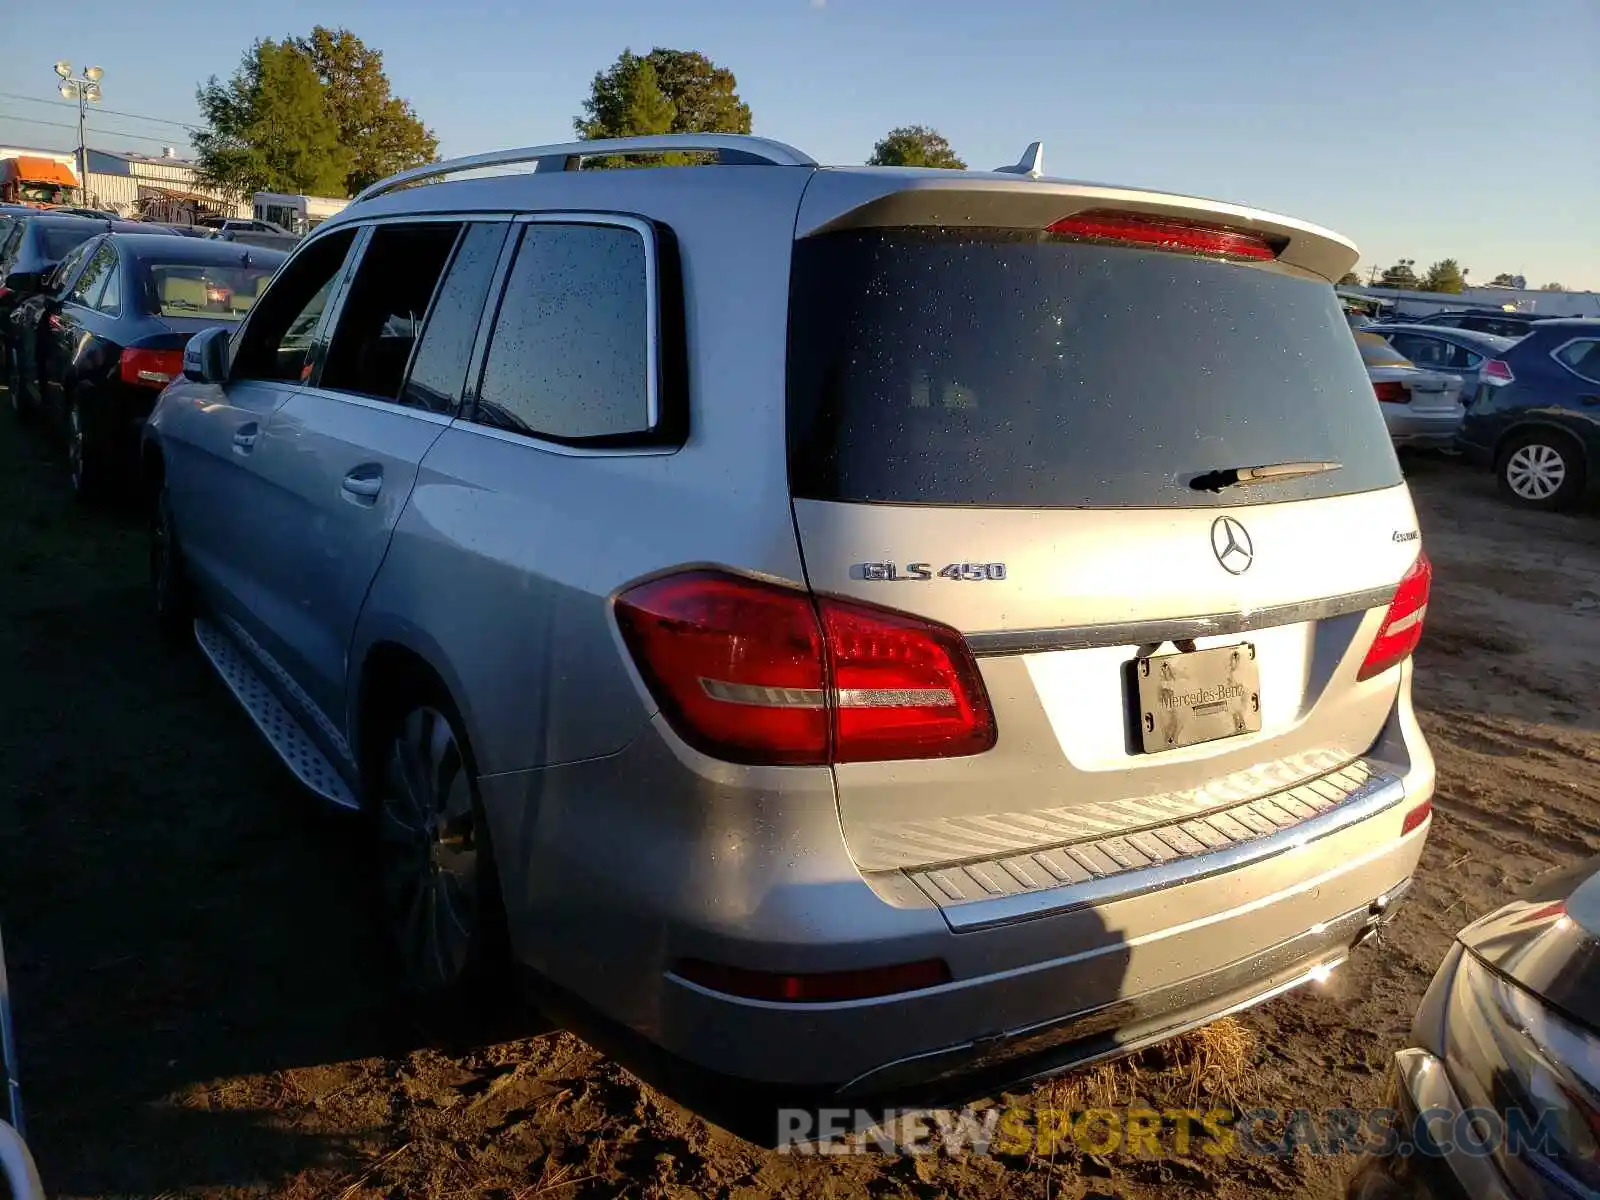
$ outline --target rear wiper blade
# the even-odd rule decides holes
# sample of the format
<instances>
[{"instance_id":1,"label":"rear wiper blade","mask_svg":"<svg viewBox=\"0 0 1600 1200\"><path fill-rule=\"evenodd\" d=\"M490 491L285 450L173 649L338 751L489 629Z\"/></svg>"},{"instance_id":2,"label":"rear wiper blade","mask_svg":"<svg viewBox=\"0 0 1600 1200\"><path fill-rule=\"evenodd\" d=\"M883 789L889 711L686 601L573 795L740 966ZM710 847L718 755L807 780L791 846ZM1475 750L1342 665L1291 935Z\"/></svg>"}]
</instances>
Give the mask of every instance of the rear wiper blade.
<instances>
[{"instance_id":1,"label":"rear wiper blade","mask_svg":"<svg viewBox=\"0 0 1600 1200\"><path fill-rule=\"evenodd\" d=\"M1300 461L1216 470L1199 475L1190 481L1190 487L1196 490L1219 492L1228 488L1277 482L1342 469L1342 463L1322 461Z\"/></svg>"}]
</instances>

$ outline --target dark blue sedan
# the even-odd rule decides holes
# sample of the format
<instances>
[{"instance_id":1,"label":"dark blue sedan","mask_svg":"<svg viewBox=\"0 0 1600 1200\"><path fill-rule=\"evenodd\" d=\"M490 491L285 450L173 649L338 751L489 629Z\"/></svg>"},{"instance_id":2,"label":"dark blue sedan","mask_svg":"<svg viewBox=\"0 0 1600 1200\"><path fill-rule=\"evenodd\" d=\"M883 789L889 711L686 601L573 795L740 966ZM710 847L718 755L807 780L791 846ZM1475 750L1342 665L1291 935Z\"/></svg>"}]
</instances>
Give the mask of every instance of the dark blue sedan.
<instances>
[{"instance_id":1,"label":"dark blue sedan","mask_svg":"<svg viewBox=\"0 0 1600 1200\"><path fill-rule=\"evenodd\" d=\"M1527 336L1481 367L1479 387L1461 426L1458 443L1467 458L1494 469L1504 494L1519 505L1553 510L1572 506L1600 482L1600 319L1553 319L1538 322Z\"/></svg>"},{"instance_id":2,"label":"dark blue sedan","mask_svg":"<svg viewBox=\"0 0 1600 1200\"><path fill-rule=\"evenodd\" d=\"M139 432L162 389L181 373L183 348L192 335L210 327L238 323L286 255L278 251L166 234L110 233L86 241L62 260L43 291L26 299L12 316L11 334L20 411L40 414L64 436L74 492L92 498L130 477L136 467Z\"/></svg>"}]
</instances>

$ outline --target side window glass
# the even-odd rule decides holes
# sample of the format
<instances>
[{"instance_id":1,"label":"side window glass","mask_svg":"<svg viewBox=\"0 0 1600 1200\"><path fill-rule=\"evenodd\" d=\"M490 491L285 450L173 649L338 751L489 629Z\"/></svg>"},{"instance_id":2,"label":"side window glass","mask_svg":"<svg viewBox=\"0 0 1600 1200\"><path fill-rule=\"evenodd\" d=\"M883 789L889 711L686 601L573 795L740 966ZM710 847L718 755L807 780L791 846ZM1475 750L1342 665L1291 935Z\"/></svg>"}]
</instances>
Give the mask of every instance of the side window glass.
<instances>
[{"instance_id":1,"label":"side window glass","mask_svg":"<svg viewBox=\"0 0 1600 1200\"><path fill-rule=\"evenodd\" d=\"M307 244L286 263L265 293L256 301L238 346L231 374L232 378L251 378L298 382L308 378L314 357L316 332L323 312L339 280L356 232L349 228Z\"/></svg>"},{"instance_id":2,"label":"side window glass","mask_svg":"<svg viewBox=\"0 0 1600 1200\"><path fill-rule=\"evenodd\" d=\"M119 262L113 257L109 270L105 273L103 285L92 301L94 307L101 312L113 315L120 315L121 301L121 280Z\"/></svg>"},{"instance_id":3,"label":"side window glass","mask_svg":"<svg viewBox=\"0 0 1600 1200\"><path fill-rule=\"evenodd\" d=\"M318 381L318 387L362 394L392 401L399 398L406 369L433 296L462 228L455 222L432 222L413 225L381 224L374 229L340 313Z\"/></svg>"},{"instance_id":4,"label":"side window glass","mask_svg":"<svg viewBox=\"0 0 1600 1200\"><path fill-rule=\"evenodd\" d=\"M86 242L75 248L63 259L45 281L45 287L53 293L57 299L66 299L66 284L73 279L84 258L94 247L94 242Z\"/></svg>"},{"instance_id":5,"label":"side window glass","mask_svg":"<svg viewBox=\"0 0 1600 1200\"><path fill-rule=\"evenodd\" d=\"M1574 373L1589 381L1600 383L1600 341L1592 340L1572 342L1556 352L1556 357Z\"/></svg>"},{"instance_id":6,"label":"side window glass","mask_svg":"<svg viewBox=\"0 0 1600 1200\"><path fill-rule=\"evenodd\" d=\"M116 252L110 245L101 244L73 286L67 298L73 302L87 306L92 306L94 298L106 275L116 261Z\"/></svg>"},{"instance_id":7,"label":"side window glass","mask_svg":"<svg viewBox=\"0 0 1600 1200\"><path fill-rule=\"evenodd\" d=\"M1448 363L1449 368L1463 370L1476 369L1483 360L1482 356L1461 346L1451 345Z\"/></svg>"},{"instance_id":8,"label":"side window glass","mask_svg":"<svg viewBox=\"0 0 1600 1200\"><path fill-rule=\"evenodd\" d=\"M406 405L448 414L458 410L479 323L508 227L506 224L471 224L461 239L443 284L438 290L399 402Z\"/></svg>"},{"instance_id":9,"label":"side window glass","mask_svg":"<svg viewBox=\"0 0 1600 1200\"><path fill-rule=\"evenodd\" d=\"M537 223L525 228L497 315L477 398L474 420L496 427L555 440L580 441L638 434L650 431L652 332L649 327L649 279L644 237L636 230L619 226Z\"/></svg>"}]
</instances>

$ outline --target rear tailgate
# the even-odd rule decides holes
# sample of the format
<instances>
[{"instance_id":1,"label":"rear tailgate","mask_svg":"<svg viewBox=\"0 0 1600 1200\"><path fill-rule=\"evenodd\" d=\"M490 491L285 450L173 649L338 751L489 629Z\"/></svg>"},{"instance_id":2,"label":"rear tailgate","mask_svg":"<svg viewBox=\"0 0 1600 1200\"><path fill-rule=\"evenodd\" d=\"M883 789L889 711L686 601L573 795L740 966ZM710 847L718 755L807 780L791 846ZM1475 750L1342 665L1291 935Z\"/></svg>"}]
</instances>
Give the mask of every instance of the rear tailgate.
<instances>
[{"instance_id":1,"label":"rear tailgate","mask_svg":"<svg viewBox=\"0 0 1600 1200\"><path fill-rule=\"evenodd\" d=\"M1278 260L1248 263L1045 234L1038 213L1084 207L1081 189L1047 183L1015 185L1016 206L987 184L968 201L954 184L939 191L937 219L900 224L916 205L886 199L800 226L791 292L790 469L800 541L811 587L915 613L958 628L976 651L998 724L998 744L984 755L836 766L842 822L852 854L863 870L907 869L1000 855L1158 823L1278 791L1353 761L1372 745L1395 703L1398 672L1354 678L1397 583L1417 558L1416 519L1365 371L1328 281L1283 264L1285 240L1324 271L1342 269L1344 250L1229 209L1217 223L1272 233ZM1222 648L1203 669L1194 658L1171 665L1230 735L1193 743L1136 679L1140 658ZM1286 462L1339 463L1338 469L1256 486L1206 490L1218 471ZM806 203L827 212L829 179L822 174ZM1134 211L1159 214L1163 198L1143 196Z\"/></svg>"}]
</instances>

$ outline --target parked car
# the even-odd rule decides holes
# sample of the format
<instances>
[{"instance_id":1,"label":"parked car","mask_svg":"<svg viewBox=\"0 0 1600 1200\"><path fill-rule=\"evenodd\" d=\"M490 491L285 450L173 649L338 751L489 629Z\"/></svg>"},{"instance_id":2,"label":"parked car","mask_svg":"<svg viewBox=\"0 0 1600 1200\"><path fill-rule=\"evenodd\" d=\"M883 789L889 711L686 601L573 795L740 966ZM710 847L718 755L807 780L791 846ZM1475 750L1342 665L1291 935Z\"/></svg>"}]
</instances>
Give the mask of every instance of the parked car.
<instances>
[{"instance_id":1,"label":"parked car","mask_svg":"<svg viewBox=\"0 0 1600 1200\"><path fill-rule=\"evenodd\" d=\"M1479 389L1465 416L1459 438L1460 448L1471 461L1493 467L1505 497L1525 507L1557 509L1573 506L1600 480L1600 319L1566 318L1540 322L1533 331L1481 368Z\"/></svg>"},{"instance_id":2,"label":"parked car","mask_svg":"<svg viewBox=\"0 0 1600 1200\"><path fill-rule=\"evenodd\" d=\"M33 1158L24 1138L25 1128L17 1066L9 986L3 945L0 941L0 1183L8 1200L44 1200L45 1196Z\"/></svg>"},{"instance_id":3,"label":"parked car","mask_svg":"<svg viewBox=\"0 0 1600 1200\"><path fill-rule=\"evenodd\" d=\"M1497 310L1442 311L1421 317L1407 318L1411 323L1469 330L1512 338L1524 337L1538 322L1554 318L1534 314Z\"/></svg>"},{"instance_id":4,"label":"parked car","mask_svg":"<svg viewBox=\"0 0 1600 1200\"><path fill-rule=\"evenodd\" d=\"M1464 405L1476 394L1479 372L1484 362L1501 356L1516 339L1461 329L1387 322L1368 325L1364 331L1384 338L1396 352L1418 367L1454 376L1461 381L1460 397Z\"/></svg>"},{"instance_id":5,"label":"parked car","mask_svg":"<svg viewBox=\"0 0 1600 1200\"><path fill-rule=\"evenodd\" d=\"M1537 881L1527 893L1460 932L1417 1010L1409 1046L1393 1056L1387 1104L1397 1112L1394 1145L1365 1159L1348 1188L1351 1200L1427 1200L1448 1196L1545 1198L1600 1195L1600 857Z\"/></svg>"},{"instance_id":6,"label":"parked car","mask_svg":"<svg viewBox=\"0 0 1600 1200\"><path fill-rule=\"evenodd\" d=\"M117 213L111 211L71 205L52 205L48 211L57 215L71 215L87 217L93 219L114 221L122 219Z\"/></svg>"},{"instance_id":7,"label":"parked car","mask_svg":"<svg viewBox=\"0 0 1600 1200\"><path fill-rule=\"evenodd\" d=\"M1375 332L1364 329L1353 333L1392 441L1397 447L1441 449L1452 448L1462 419L1461 382L1457 377L1419 368Z\"/></svg>"},{"instance_id":8,"label":"parked car","mask_svg":"<svg viewBox=\"0 0 1600 1200\"><path fill-rule=\"evenodd\" d=\"M1326 974L1389 918L1407 888L1427 831L1435 768L1411 710L1411 663L1432 576L1407 488L1332 285L1358 258L1346 239L1292 219L1193 198L986 172L831 169L768 139L696 134L534 148L429 165L376 184L301 242L235 334L200 333L146 427L153 600L163 628L191 633L292 772L330 803L371 812L388 941L408 992L433 998L488 985L505 959L699 1071L860 1097L1042 1075L1150 1043ZM637 153L714 153L718 163L673 169L581 170L585 159Z\"/></svg>"},{"instance_id":9,"label":"parked car","mask_svg":"<svg viewBox=\"0 0 1600 1200\"><path fill-rule=\"evenodd\" d=\"M33 209L22 215L15 214L0 244L0 378L10 379L13 358L9 335L11 313L21 301L39 290L44 280L70 250L92 237L112 229L139 228L132 223L99 221L76 216L59 216L43 210ZM14 390L10 399L14 407L17 402Z\"/></svg>"},{"instance_id":10,"label":"parked car","mask_svg":"<svg viewBox=\"0 0 1600 1200\"><path fill-rule=\"evenodd\" d=\"M182 372L183 346L200 330L237 325L284 256L277 252L154 233L116 234L95 237L72 250L51 276L49 290L28 297L11 318L13 402L27 412L40 412L64 435L73 490L82 497L95 497L137 474L139 432L160 391Z\"/></svg>"},{"instance_id":11,"label":"parked car","mask_svg":"<svg viewBox=\"0 0 1600 1200\"><path fill-rule=\"evenodd\" d=\"M259 220L230 219L206 235L223 241L232 241L287 251L292 250L301 240L299 236L270 222Z\"/></svg>"}]
</instances>

